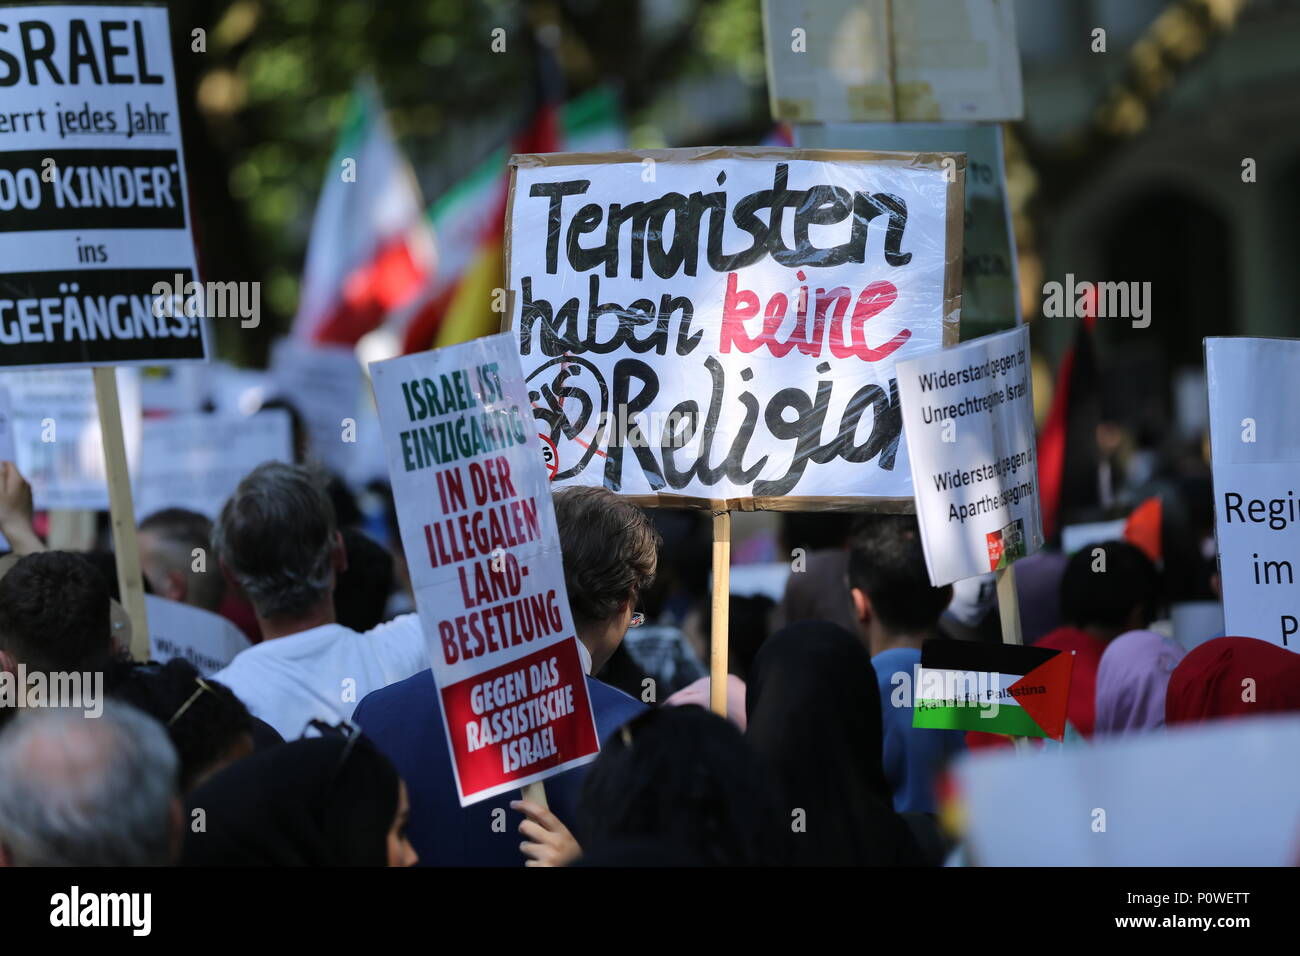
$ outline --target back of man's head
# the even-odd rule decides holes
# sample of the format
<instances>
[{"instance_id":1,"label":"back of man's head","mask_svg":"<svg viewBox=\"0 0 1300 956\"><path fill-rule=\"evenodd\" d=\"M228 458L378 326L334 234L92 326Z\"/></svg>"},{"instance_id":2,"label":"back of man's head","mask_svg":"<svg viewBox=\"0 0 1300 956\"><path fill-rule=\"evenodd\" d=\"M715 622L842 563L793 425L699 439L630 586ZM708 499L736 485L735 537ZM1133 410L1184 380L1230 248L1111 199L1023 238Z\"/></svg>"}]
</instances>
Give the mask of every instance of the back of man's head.
<instances>
[{"instance_id":1,"label":"back of man's head","mask_svg":"<svg viewBox=\"0 0 1300 956\"><path fill-rule=\"evenodd\" d=\"M178 575L186 582L185 603L211 611L217 611L224 595L224 581L215 561L209 567L205 555L210 547L213 527L210 519L199 513L179 508L167 508L150 515L139 526L142 563L145 573L154 577ZM194 571L196 548L205 554L202 571ZM166 594L162 581L150 580L155 593Z\"/></svg>"},{"instance_id":2,"label":"back of man's head","mask_svg":"<svg viewBox=\"0 0 1300 956\"><path fill-rule=\"evenodd\" d=\"M113 650L109 589L100 572L82 556L72 552L54 551L24 555L0 581L0 649L15 663L24 663L29 671L58 672L102 671L111 659Z\"/></svg>"},{"instance_id":3,"label":"back of man's head","mask_svg":"<svg viewBox=\"0 0 1300 956\"><path fill-rule=\"evenodd\" d=\"M653 582L656 570L659 536L644 511L618 495L599 487L571 487L556 492L553 498L561 546L566 589L577 628L613 619L624 601L633 600Z\"/></svg>"},{"instance_id":4,"label":"back of man's head","mask_svg":"<svg viewBox=\"0 0 1300 956\"><path fill-rule=\"evenodd\" d=\"M848 567L849 587L860 591L869 599L872 611L885 632L893 634L914 634L934 629L951 598L951 588L931 586L917 520L914 515L871 514L861 516L855 523L851 539Z\"/></svg>"},{"instance_id":5,"label":"back of man's head","mask_svg":"<svg viewBox=\"0 0 1300 956\"><path fill-rule=\"evenodd\" d=\"M0 735L0 856L11 865L42 866L106 866L165 865L172 862L177 844L177 756L161 724L127 705L109 700L99 718L88 718L78 709L24 709Z\"/></svg>"},{"instance_id":6,"label":"back of man's head","mask_svg":"<svg viewBox=\"0 0 1300 956\"><path fill-rule=\"evenodd\" d=\"M336 541L335 514L319 474L304 466L271 462L260 465L244 478L224 506L214 529L213 549L252 603L259 616L267 619L300 616L329 594L334 582L332 556Z\"/></svg>"},{"instance_id":7,"label":"back of man's head","mask_svg":"<svg viewBox=\"0 0 1300 956\"><path fill-rule=\"evenodd\" d=\"M1139 548L1125 541L1115 540L1083 547L1071 557L1062 576L1060 596L1062 619L1079 628L1091 627L1121 631L1144 628L1154 619L1160 598L1160 577L1156 566Z\"/></svg>"}]
</instances>

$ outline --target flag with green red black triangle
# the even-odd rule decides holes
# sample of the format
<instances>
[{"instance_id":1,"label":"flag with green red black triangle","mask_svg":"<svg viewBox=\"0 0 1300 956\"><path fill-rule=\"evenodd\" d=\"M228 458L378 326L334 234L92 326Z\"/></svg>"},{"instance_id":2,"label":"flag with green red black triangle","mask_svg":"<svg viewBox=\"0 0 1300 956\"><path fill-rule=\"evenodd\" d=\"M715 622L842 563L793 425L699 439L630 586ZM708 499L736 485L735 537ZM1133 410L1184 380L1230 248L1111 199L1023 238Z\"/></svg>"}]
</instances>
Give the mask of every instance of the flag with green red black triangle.
<instances>
[{"instance_id":1,"label":"flag with green red black triangle","mask_svg":"<svg viewBox=\"0 0 1300 956\"><path fill-rule=\"evenodd\" d=\"M1045 648L1005 644L989 644L947 639L930 639L923 643L921 662L916 672L913 699L913 727L971 731L1062 739L1065 728L1073 655Z\"/></svg>"}]
</instances>

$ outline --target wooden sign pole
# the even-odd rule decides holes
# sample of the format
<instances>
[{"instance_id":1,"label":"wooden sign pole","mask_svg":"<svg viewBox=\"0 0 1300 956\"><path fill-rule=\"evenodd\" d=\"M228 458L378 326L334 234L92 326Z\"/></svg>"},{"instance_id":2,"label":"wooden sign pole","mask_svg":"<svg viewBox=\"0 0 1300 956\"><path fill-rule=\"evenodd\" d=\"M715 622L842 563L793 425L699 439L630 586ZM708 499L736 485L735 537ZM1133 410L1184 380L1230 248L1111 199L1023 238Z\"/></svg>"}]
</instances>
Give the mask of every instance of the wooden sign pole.
<instances>
[{"instance_id":1,"label":"wooden sign pole","mask_svg":"<svg viewBox=\"0 0 1300 956\"><path fill-rule=\"evenodd\" d=\"M526 785L522 788L521 792L523 799L531 801L538 804L545 809L549 810L549 806L544 785L544 781L537 781Z\"/></svg>"},{"instance_id":2,"label":"wooden sign pole","mask_svg":"<svg viewBox=\"0 0 1300 956\"><path fill-rule=\"evenodd\" d=\"M714 511L713 520L711 645L710 676L710 707L713 712L725 718L727 714L727 685L729 654L729 571L731 532L731 517L729 511Z\"/></svg>"},{"instance_id":3,"label":"wooden sign pole","mask_svg":"<svg viewBox=\"0 0 1300 956\"><path fill-rule=\"evenodd\" d=\"M1013 563L996 572L996 586L1003 643L1022 645L1023 643L1016 584Z\"/></svg>"},{"instance_id":4,"label":"wooden sign pole","mask_svg":"<svg viewBox=\"0 0 1300 956\"><path fill-rule=\"evenodd\" d=\"M1019 645L1023 643L1017 591L1013 563L996 572L996 587L1003 643ZM1024 752L1030 749L1029 739L1017 736L1012 738L1016 750Z\"/></svg>"},{"instance_id":5,"label":"wooden sign pole","mask_svg":"<svg viewBox=\"0 0 1300 956\"><path fill-rule=\"evenodd\" d=\"M150 658L150 642L144 598L144 589L139 557L135 518L120 409L115 367L95 367L93 375L108 483L112 532L121 601L131 621L131 656L139 662Z\"/></svg>"}]
</instances>

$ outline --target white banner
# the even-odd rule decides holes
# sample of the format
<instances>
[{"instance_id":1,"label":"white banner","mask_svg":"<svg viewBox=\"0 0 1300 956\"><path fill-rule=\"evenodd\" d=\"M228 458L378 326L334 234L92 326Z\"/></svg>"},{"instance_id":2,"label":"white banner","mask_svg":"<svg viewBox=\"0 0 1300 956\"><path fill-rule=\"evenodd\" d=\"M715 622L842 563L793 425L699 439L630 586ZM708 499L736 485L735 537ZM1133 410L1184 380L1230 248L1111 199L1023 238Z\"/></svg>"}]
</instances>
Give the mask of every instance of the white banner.
<instances>
[{"instance_id":1,"label":"white banner","mask_svg":"<svg viewBox=\"0 0 1300 956\"><path fill-rule=\"evenodd\" d=\"M920 525L931 583L939 586L1004 568L1017 559L1040 549L1043 543L1030 370L1028 326L1024 326L899 363L897 371Z\"/></svg>"},{"instance_id":2,"label":"white banner","mask_svg":"<svg viewBox=\"0 0 1300 956\"><path fill-rule=\"evenodd\" d=\"M140 465L134 476L134 503L138 520L169 507L184 508L214 519L241 479L265 461L293 462L290 416L283 409L269 409L250 416L195 413L146 420L142 423Z\"/></svg>"},{"instance_id":3,"label":"white banner","mask_svg":"<svg viewBox=\"0 0 1300 956\"><path fill-rule=\"evenodd\" d=\"M1269 641L1297 652L1300 648L1300 591L1296 586L1296 569L1300 564L1300 396L1300 339L1242 338L1206 338L1205 343L1216 527L1226 633Z\"/></svg>"},{"instance_id":4,"label":"white banner","mask_svg":"<svg viewBox=\"0 0 1300 956\"><path fill-rule=\"evenodd\" d=\"M87 368L58 370L9 372L0 374L0 386L8 390L12 400L14 442L17 466L32 486L35 509L106 510L110 507L99 419L92 374ZM117 369L119 401L129 468L134 471L138 463L141 428L139 375L135 368Z\"/></svg>"},{"instance_id":5,"label":"white banner","mask_svg":"<svg viewBox=\"0 0 1300 956\"><path fill-rule=\"evenodd\" d=\"M515 156L508 224L508 285L513 294L512 322L536 419L557 484L601 485L627 495L695 506L819 507L840 499L892 499L905 508L913 491L903 447L894 366L897 361L956 341L964 156L953 154L827 152L755 148Z\"/></svg>"}]
</instances>

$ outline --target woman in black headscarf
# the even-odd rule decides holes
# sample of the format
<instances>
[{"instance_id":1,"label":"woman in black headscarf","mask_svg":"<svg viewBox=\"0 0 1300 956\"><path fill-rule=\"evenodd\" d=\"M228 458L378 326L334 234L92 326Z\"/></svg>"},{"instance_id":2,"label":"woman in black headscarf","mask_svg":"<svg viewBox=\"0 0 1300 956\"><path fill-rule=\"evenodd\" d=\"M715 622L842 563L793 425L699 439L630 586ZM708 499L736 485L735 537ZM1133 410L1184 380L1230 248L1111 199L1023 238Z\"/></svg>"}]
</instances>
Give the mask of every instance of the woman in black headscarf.
<instances>
[{"instance_id":1,"label":"woman in black headscarf","mask_svg":"<svg viewBox=\"0 0 1300 956\"><path fill-rule=\"evenodd\" d=\"M365 737L356 737L330 736L297 740L254 754L223 770L190 794L188 821L203 820L202 829L187 826L181 864L185 866L410 866L417 858L404 833L409 806L405 786L391 763Z\"/></svg>"},{"instance_id":2,"label":"woman in black headscarf","mask_svg":"<svg viewBox=\"0 0 1300 956\"><path fill-rule=\"evenodd\" d=\"M892 808L892 795L882 768L882 719L878 685L866 647L843 628L825 621L804 621L782 628L762 645L754 661L747 689L748 740L776 779L783 807L790 820L789 858L797 865L914 865L922 862L921 854L907 824Z\"/></svg>"}]
</instances>

